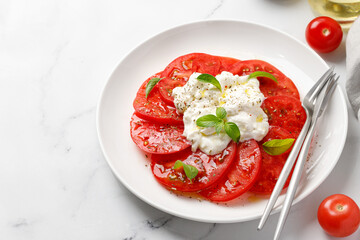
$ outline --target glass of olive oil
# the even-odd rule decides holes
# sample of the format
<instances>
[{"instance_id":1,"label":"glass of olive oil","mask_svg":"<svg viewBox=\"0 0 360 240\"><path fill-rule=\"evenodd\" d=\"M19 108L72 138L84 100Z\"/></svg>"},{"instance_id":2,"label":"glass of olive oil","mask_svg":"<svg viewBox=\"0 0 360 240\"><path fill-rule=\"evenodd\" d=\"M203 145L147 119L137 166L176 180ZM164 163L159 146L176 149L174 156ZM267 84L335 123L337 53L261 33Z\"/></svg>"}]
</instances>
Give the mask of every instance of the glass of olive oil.
<instances>
[{"instance_id":1,"label":"glass of olive oil","mask_svg":"<svg viewBox=\"0 0 360 240\"><path fill-rule=\"evenodd\" d=\"M334 19L339 22L343 29L348 29L356 18L360 15L360 0L308 0L309 3L316 15L321 16L328 16Z\"/></svg>"}]
</instances>

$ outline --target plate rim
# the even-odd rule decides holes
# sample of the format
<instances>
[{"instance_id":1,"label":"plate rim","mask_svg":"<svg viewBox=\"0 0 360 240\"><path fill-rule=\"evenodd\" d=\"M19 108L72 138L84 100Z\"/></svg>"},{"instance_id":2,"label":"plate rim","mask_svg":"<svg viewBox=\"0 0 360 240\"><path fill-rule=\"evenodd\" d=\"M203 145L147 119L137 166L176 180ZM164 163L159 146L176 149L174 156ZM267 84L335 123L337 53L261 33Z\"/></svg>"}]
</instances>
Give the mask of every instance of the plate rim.
<instances>
[{"instance_id":1,"label":"plate rim","mask_svg":"<svg viewBox=\"0 0 360 240\"><path fill-rule=\"evenodd\" d=\"M148 42L168 32L198 24L215 23L219 22L222 23L231 23L252 25L260 27L266 28L279 34L282 34L306 48L312 52L314 57L316 57L325 67L329 68L329 66L321 56L320 56L312 49L304 43L290 34L276 28L267 25L245 20L229 19L212 19L210 20L203 20L193 21L167 28L149 37L128 51L114 68L101 89L101 93L97 101L96 114L96 129L100 147L103 155L112 172L116 177L126 188L128 190L138 198L157 209L175 216L194 221L210 223L233 223L250 221L262 217L260 216L251 216L245 219L235 219L233 218L225 220L205 219L206 218L193 217L177 212L155 203L140 194L134 189L118 174L107 153L101 135L100 124L101 120L101 107L104 100L104 96L110 82L120 65L135 51L140 48ZM336 90L340 95L341 103L344 107L343 112L345 126L344 127L345 133L341 139L342 143L336 155L336 159L330 167L330 171L322 177L309 193L304 196L297 196L293 201L292 206L296 204L307 197L319 187L331 173L338 162L343 151L346 141L348 129L348 111L344 93L339 84ZM271 214L279 212L281 208L279 206L273 210Z\"/></svg>"}]
</instances>

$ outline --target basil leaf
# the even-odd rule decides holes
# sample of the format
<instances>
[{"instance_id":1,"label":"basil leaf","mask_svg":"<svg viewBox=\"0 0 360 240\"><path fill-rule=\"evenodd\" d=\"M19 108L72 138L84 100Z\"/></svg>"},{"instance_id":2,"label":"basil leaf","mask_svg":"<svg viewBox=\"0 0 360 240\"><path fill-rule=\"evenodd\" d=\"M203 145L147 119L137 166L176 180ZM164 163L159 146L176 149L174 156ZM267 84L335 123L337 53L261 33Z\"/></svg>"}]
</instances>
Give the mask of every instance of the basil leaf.
<instances>
[{"instance_id":1,"label":"basil leaf","mask_svg":"<svg viewBox=\"0 0 360 240\"><path fill-rule=\"evenodd\" d=\"M287 151L293 144L295 140L296 139L290 138L286 139L274 139L266 142L262 144L264 151L270 155L279 155Z\"/></svg>"},{"instance_id":2,"label":"basil leaf","mask_svg":"<svg viewBox=\"0 0 360 240\"><path fill-rule=\"evenodd\" d=\"M215 126L215 130L218 135L224 128L224 122L223 121L219 121Z\"/></svg>"},{"instance_id":3,"label":"basil leaf","mask_svg":"<svg viewBox=\"0 0 360 240\"><path fill-rule=\"evenodd\" d=\"M198 173L198 169L195 167L191 165L188 165L183 163L183 169L184 167L185 174L190 180L196 177Z\"/></svg>"},{"instance_id":4,"label":"basil leaf","mask_svg":"<svg viewBox=\"0 0 360 240\"><path fill-rule=\"evenodd\" d=\"M277 83L278 83L278 82L275 76L267 72L261 71L258 71L251 73L248 78L250 79L251 78L262 77L266 77L271 79Z\"/></svg>"},{"instance_id":5,"label":"basil leaf","mask_svg":"<svg viewBox=\"0 0 360 240\"><path fill-rule=\"evenodd\" d=\"M186 164L179 160L178 159L175 163L173 168L176 169L182 166L183 166L184 171L186 176L191 180L196 177L198 173L198 169L195 167L191 165Z\"/></svg>"},{"instance_id":6,"label":"basil leaf","mask_svg":"<svg viewBox=\"0 0 360 240\"><path fill-rule=\"evenodd\" d=\"M213 76L209 74L202 74L197 77L197 78L200 82L209 83L213 85L221 91L221 86L218 80Z\"/></svg>"},{"instance_id":7,"label":"basil leaf","mask_svg":"<svg viewBox=\"0 0 360 240\"><path fill-rule=\"evenodd\" d=\"M238 127L235 123L231 122L226 122L224 127L225 131L229 137L233 139L236 142L238 142L240 138L240 131Z\"/></svg>"},{"instance_id":8,"label":"basil leaf","mask_svg":"<svg viewBox=\"0 0 360 240\"><path fill-rule=\"evenodd\" d=\"M174 165L173 168L176 169L182 166L183 164L183 162L179 160L177 160Z\"/></svg>"},{"instance_id":9,"label":"basil leaf","mask_svg":"<svg viewBox=\"0 0 360 240\"><path fill-rule=\"evenodd\" d=\"M216 116L221 119L224 119L225 118L227 114L226 110L222 107L217 107L216 110Z\"/></svg>"},{"instance_id":10,"label":"basil leaf","mask_svg":"<svg viewBox=\"0 0 360 240\"><path fill-rule=\"evenodd\" d=\"M162 79L160 78L153 78L147 83L146 88L146 98L147 98L149 94L152 90L155 85Z\"/></svg>"},{"instance_id":11,"label":"basil leaf","mask_svg":"<svg viewBox=\"0 0 360 240\"><path fill-rule=\"evenodd\" d=\"M200 127L214 127L220 120L219 118L214 115L210 114L209 114L198 118L196 121L196 125Z\"/></svg>"}]
</instances>

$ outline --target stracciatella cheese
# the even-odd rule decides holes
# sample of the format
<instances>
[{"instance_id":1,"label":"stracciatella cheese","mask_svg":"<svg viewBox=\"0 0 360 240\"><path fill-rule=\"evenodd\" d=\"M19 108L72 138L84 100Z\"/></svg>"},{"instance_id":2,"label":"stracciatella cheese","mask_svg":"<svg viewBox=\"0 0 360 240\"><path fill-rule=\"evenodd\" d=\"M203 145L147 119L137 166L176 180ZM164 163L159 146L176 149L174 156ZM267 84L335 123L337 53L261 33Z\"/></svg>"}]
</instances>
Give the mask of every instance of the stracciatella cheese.
<instances>
[{"instance_id":1,"label":"stracciatella cheese","mask_svg":"<svg viewBox=\"0 0 360 240\"><path fill-rule=\"evenodd\" d=\"M240 141L252 139L259 141L267 134L269 126L267 116L260 107L264 99L264 97L259 88L259 81L255 78L249 79L249 76L239 76L225 71L215 77L221 85L222 92L212 84L200 82L197 78L201 73L193 73L186 84L182 87L173 88L174 105L179 113L183 113L184 129L184 135L192 144L192 151L199 149L210 156L222 152L227 146L232 139L224 132L217 134L214 127L201 128L196 125L196 120L200 117L209 114L216 115L216 107L222 107L227 111L226 121L235 123L238 127L241 135Z\"/></svg>"}]
</instances>

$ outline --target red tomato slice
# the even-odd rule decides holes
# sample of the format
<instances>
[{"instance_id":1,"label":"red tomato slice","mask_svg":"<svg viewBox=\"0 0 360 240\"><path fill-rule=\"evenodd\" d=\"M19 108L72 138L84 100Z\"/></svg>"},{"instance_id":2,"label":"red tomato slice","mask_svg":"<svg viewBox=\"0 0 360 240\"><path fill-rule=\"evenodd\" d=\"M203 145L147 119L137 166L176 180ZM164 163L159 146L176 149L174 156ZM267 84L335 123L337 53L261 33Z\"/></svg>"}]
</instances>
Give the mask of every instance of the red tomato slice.
<instances>
[{"instance_id":1,"label":"red tomato slice","mask_svg":"<svg viewBox=\"0 0 360 240\"><path fill-rule=\"evenodd\" d=\"M260 89L262 93L263 93L265 97L271 96L284 95L291 96L300 99L299 93L297 89L292 80L287 77L280 71L269 63L259 60L248 60L244 61L240 61L234 64L229 71L240 76L244 75L248 75L256 71L264 71L270 73L276 77L278 81L278 83L270 79L263 77L259 77L260 85Z\"/></svg>"},{"instance_id":2,"label":"red tomato slice","mask_svg":"<svg viewBox=\"0 0 360 240\"><path fill-rule=\"evenodd\" d=\"M220 57L202 53L189 53L191 54L184 55L177 58L170 63L161 74L161 77L169 77L181 81L187 81L190 75L194 72L208 73L209 74L214 75L218 73L220 68Z\"/></svg>"},{"instance_id":3,"label":"red tomato slice","mask_svg":"<svg viewBox=\"0 0 360 240\"><path fill-rule=\"evenodd\" d=\"M277 126L270 126L268 134L265 137L259 144L262 157L262 163L260 172L257 180L250 190L252 192L262 194L271 194L283 167L291 150L290 149L286 152L280 155L274 156L269 155L263 150L262 145L265 142L275 139L281 139L292 138L292 136L287 130ZM290 178L289 176L284 188L288 185Z\"/></svg>"},{"instance_id":4,"label":"red tomato slice","mask_svg":"<svg viewBox=\"0 0 360 240\"><path fill-rule=\"evenodd\" d=\"M214 155L207 155L199 150L193 153L190 148L176 154L166 155L151 155L152 164L152 170L155 177L161 184L168 188L175 190L186 192L194 192L209 187L222 177L225 172L231 164L235 157L236 153L236 143L231 142L228 146L222 153ZM198 174L194 179L190 180L185 174L183 168L173 169L174 165L177 160L181 160L186 164L190 164L198 169Z\"/></svg>"},{"instance_id":5,"label":"red tomato slice","mask_svg":"<svg viewBox=\"0 0 360 240\"><path fill-rule=\"evenodd\" d=\"M274 97L269 97L265 99L261 107L268 116L269 125L274 126L280 126L284 128L290 132L294 137L298 136L307 118L306 113L302 106L300 101L295 98L287 96L272 96Z\"/></svg>"},{"instance_id":6,"label":"red tomato slice","mask_svg":"<svg viewBox=\"0 0 360 240\"><path fill-rule=\"evenodd\" d=\"M233 67L233 63L234 64L240 61L240 60L234 58L224 57L219 57L220 59L221 65L220 70L218 74L219 74L223 71L228 71Z\"/></svg>"},{"instance_id":7,"label":"red tomato slice","mask_svg":"<svg viewBox=\"0 0 360 240\"><path fill-rule=\"evenodd\" d=\"M169 105L171 106L175 106L174 103L174 99L172 96L172 90L177 87L181 87L187 83L181 80L176 80L169 77L165 77L158 83L159 91L163 101Z\"/></svg>"},{"instance_id":8,"label":"red tomato slice","mask_svg":"<svg viewBox=\"0 0 360 240\"><path fill-rule=\"evenodd\" d=\"M141 150L151 154L167 154L177 152L189 147L190 145L189 141L182 135L184 128L182 125L173 125L155 123L142 119L133 114L130 124L131 126L130 132L133 140Z\"/></svg>"},{"instance_id":9,"label":"red tomato slice","mask_svg":"<svg viewBox=\"0 0 360 240\"><path fill-rule=\"evenodd\" d=\"M158 84L160 93L164 101L168 104L173 106L175 104L173 103L172 90L176 87L183 86L188 80L191 74L195 72L206 73L210 74L214 76L221 73L223 71L227 71L231 68L233 64L240 60L233 58L216 56L200 53L192 53L180 57L171 62L165 69L161 76L165 78Z\"/></svg>"},{"instance_id":10,"label":"red tomato slice","mask_svg":"<svg viewBox=\"0 0 360 240\"><path fill-rule=\"evenodd\" d=\"M172 89L179 86L183 86L188 80L191 74L195 72L206 73L210 74L214 76L219 73L220 66L221 66L219 57L206 54L202 53L193 53L181 56L172 61L164 70L160 76L165 78L158 83L160 93L164 101L169 104L173 105Z\"/></svg>"},{"instance_id":11,"label":"red tomato slice","mask_svg":"<svg viewBox=\"0 0 360 240\"><path fill-rule=\"evenodd\" d=\"M162 99L158 90L157 84L154 87L146 99L146 91L145 93L147 83L154 77L159 77L159 74L155 74L155 75L149 78L142 84L137 93L137 95L133 103L136 115L144 119L160 123L177 124L181 124L183 123L182 119L182 115L178 114L175 108L165 103Z\"/></svg>"},{"instance_id":12,"label":"red tomato slice","mask_svg":"<svg viewBox=\"0 0 360 240\"><path fill-rule=\"evenodd\" d=\"M259 146L255 140L249 140L242 143L238 148L237 155L229 170L225 176L213 186L200 192L200 194L206 198L211 201L218 202L222 202L229 201L238 197L247 191L255 182L258 176L260 171L261 161L261 155Z\"/></svg>"}]
</instances>

